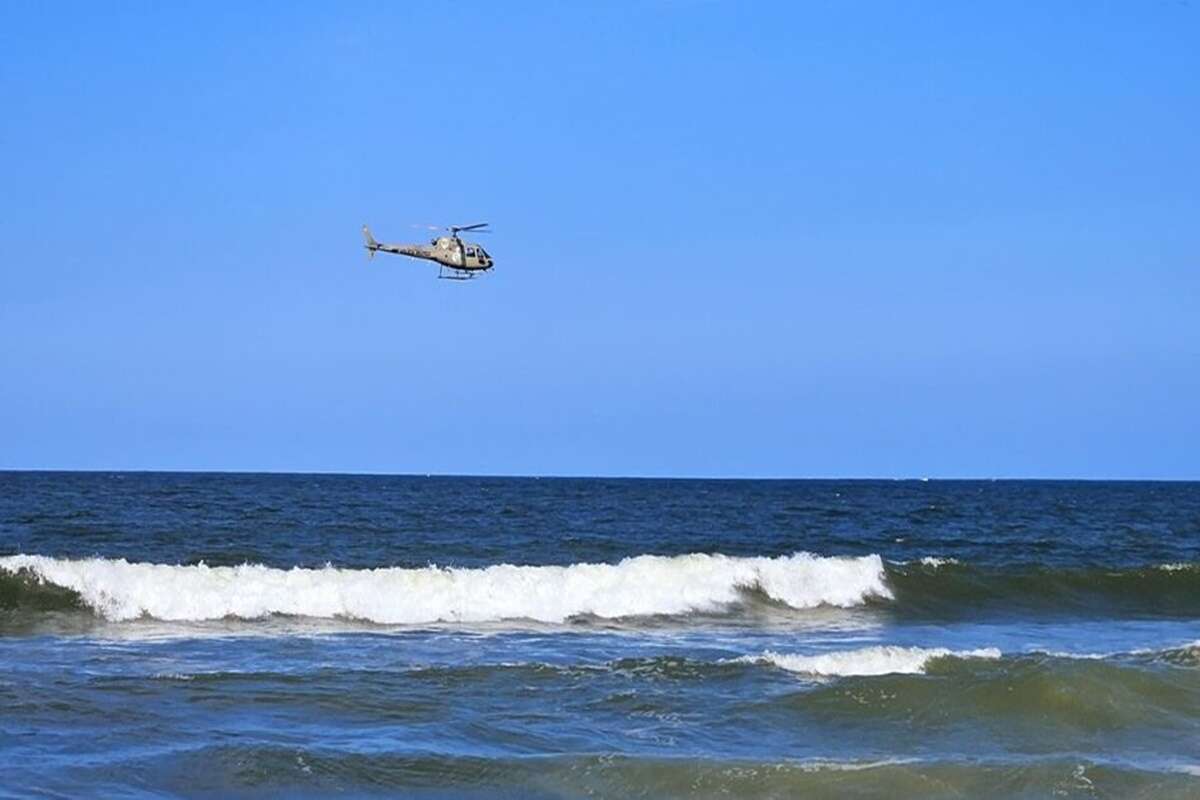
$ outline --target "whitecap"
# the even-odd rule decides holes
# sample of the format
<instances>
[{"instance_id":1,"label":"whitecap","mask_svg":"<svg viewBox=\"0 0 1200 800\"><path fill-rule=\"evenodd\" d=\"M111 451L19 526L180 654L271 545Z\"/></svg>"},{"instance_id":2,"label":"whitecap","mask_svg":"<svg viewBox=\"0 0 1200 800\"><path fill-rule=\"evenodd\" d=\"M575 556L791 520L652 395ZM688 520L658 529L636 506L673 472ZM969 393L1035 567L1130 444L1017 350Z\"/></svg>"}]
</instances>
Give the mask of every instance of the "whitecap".
<instances>
[{"instance_id":1,"label":"whitecap","mask_svg":"<svg viewBox=\"0 0 1200 800\"><path fill-rule=\"evenodd\" d=\"M844 651L837 651L815 654L789 654L767 651L755 656L744 656L738 661L769 664L793 672L817 676L876 676L890 674L923 674L931 660L945 657L992 659L1001 658L1001 652L995 648L955 651L943 648L929 648L882 645Z\"/></svg>"},{"instance_id":2,"label":"whitecap","mask_svg":"<svg viewBox=\"0 0 1200 800\"><path fill-rule=\"evenodd\" d=\"M928 567L937 568L948 565L955 565L960 563L957 559L950 557L940 557L928 556L920 559L921 564Z\"/></svg>"}]
</instances>

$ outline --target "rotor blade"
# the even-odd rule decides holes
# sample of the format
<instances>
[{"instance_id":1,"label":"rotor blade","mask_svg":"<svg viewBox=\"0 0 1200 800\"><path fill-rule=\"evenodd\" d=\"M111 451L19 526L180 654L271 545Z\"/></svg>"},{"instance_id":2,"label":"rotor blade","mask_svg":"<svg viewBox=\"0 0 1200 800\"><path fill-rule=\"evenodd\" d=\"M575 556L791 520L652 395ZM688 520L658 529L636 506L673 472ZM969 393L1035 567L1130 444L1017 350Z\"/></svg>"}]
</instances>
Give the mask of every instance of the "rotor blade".
<instances>
[{"instance_id":1,"label":"rotor blade","mask_svg":"<svg viewBox=\"0 0 1200 800\"><path fill-rule=\"evenodd\" d=\"M451 230L462 231L473 231L485 227L490 223L484 222L463 226L451 226Z\"/></svg>"}]
</instances>

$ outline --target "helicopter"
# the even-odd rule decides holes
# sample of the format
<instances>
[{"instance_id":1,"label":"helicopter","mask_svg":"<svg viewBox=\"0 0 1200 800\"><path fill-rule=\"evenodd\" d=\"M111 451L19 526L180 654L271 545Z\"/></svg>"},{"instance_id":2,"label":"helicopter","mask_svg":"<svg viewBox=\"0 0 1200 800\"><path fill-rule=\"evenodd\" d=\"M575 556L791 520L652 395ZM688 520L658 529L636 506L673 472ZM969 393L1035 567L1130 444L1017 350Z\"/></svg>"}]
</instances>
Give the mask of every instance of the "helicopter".
<instances>
[{"instance_id":1,"label":"helicopter","mask_svg":"<svg viewBox=\"0 0 1200 800\"><path fill-rule=\"evenodd\" d=\"M367 225L363 225L362 230L369 259L379 251L433 261L439 264L439 278L455 280L469 280L492 269L495 262L481 245L461 240L458 233L474 231L484 233L490 233L484 229L488 222L461 226L449 226L444 229L449 232L449 236L440 236L431 240L430 244L395 244L381 243L375 240Z\"/></svg>"}]
</instances>

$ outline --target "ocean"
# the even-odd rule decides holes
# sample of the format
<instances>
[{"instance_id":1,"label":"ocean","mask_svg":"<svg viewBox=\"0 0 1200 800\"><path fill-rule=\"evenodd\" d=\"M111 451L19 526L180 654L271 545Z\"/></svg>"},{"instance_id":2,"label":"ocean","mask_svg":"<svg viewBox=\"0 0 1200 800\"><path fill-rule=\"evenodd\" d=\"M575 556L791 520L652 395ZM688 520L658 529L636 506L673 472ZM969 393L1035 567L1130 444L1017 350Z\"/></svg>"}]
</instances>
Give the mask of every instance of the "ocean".
<instances>
[{"instance_id":1,"label":"ocean","mask_svg":"<svg viewBox=\"0 0 1200 800\"><path fill-rule=\"evenodd\" d=\"M710 481L243 474L0 472L0 795L16 797L576 797L1200 798L1200 483L1003 481Z\"/></svg>"}]
</instances>

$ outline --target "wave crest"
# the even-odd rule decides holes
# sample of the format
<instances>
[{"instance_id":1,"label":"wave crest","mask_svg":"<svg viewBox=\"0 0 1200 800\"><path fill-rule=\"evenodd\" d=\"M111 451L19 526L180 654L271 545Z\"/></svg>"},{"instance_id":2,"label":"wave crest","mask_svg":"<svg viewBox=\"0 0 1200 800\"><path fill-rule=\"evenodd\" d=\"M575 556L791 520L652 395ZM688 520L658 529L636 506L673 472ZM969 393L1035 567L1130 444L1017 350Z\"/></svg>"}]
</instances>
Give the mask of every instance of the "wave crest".
<instances>
[{"instance_id":1,"label":"wave crest","mask_svg":"<svg viewBox=\"0 0 1200 800\"><path fill-rule=\"evenodd\" d=\"M323 618L346 618L386 624L418 624L438 622L482 622L518 619L557 623L582 615L613 618L719 611L740 601L744 590L757 590L776 601L797 609L827 606L853 607L873 598L891 598L881 557L821 557L799 552L791 556L742 558L720 555L636 556L611 565L583 563L564 566L520 566L505 564L476 569L455 568L281 569L249 564L231 567L165 565L99 558L74 560L28 555L0 558L0 570L33 575L40 581L77 592L83 602L108 620L127 620L145 616L166 621L196 621L229 618L255 619L277 614Z\"/></svg>"},{"instance_id":2,"label":"wave crest","mask_svg":"<svg viewBox=\"0 0 1200 800\"><path fill-rule=\"evenodd\" d=\"M968 617L990 612L1098 616L1148 615L1167 616L1194 616L1200 614L1200 563L1185 563L1145 566L1111 566L975 565L947 559L926 558L919 561L888 564L886 580L894 595L892 607L899 615L938 618Z\"/></svg>"}]
</instances>

